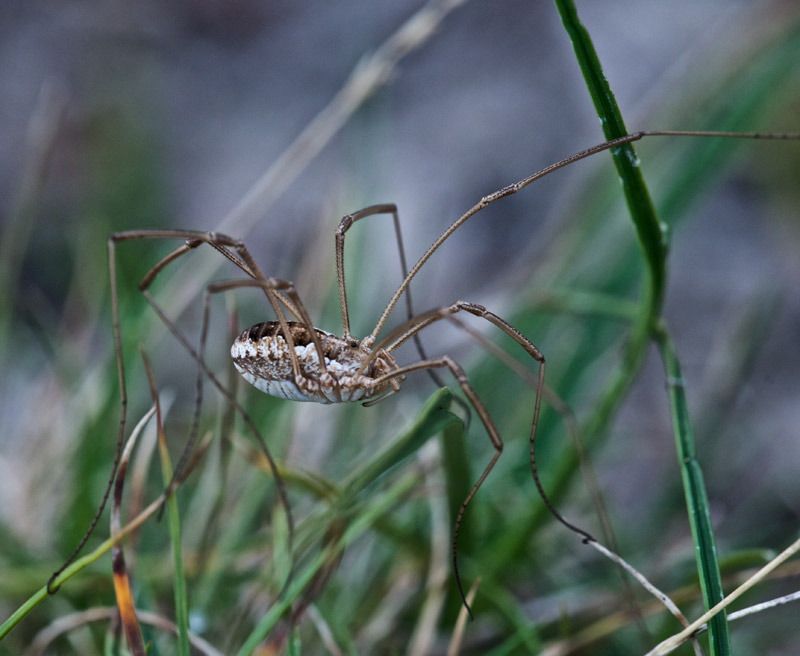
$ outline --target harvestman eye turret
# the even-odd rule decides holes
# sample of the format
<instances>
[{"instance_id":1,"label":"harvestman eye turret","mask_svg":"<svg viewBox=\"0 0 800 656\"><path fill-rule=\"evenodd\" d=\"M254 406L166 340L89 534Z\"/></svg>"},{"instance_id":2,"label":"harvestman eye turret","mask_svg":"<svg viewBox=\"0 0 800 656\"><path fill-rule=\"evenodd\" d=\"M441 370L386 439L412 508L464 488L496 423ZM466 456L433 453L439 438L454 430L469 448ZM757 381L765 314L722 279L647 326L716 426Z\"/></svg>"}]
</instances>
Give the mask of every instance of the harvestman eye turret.
<instances>
[{"instance_id":1,"label":"harvestman eye turret","mask_svg":"<svg viewBox=\"0 0 800 656\"><path fill-rule=\"evenodd\" d=\"M164 498L178 485L196 436L203 375L228 399L256 438L272 470L282 504L286 507L291 529L291 514L283 482L265 441L242 407L206 364L204 359L210 295L237 288L254 287L263 290L277 320L259 323L242 332L230 348L234 364L243 377L261 391L280 398L326 404L359 401L369 406L398 391L407 375L417 370L448 369L478 416L495 450L456 515L452 544L454 573L463 604L468 608L457 564L458 534L464 512L503 452L503 441L486 407L472 388L463 369L449 356L427 357L417 341L421 359L403 366L392 355L400 345L414 338L429 325L463 312L485 319L518 343L538 366L530 436L531 469L538 492L557 519L588 540L592 536L565 521L552 507L539 481L534 461L534 446L545 373L545 358L535 345L504 319L479 304L461 301L420 314L413 314L409 286L424 264L461 225L492 202L515 193L541 177L595 153L650 136L686 135L748 138L795 139L799 135L669 131L639 132L583 150L485 197L450 225L430 246L411 269L407 271L397 210L393 204L376 205L343 217L335 234L337 277L343 329L341 337L315 328L292 282L265 276L242 241L221 233L186 230L138 230L112 234L108 244L114 336L120 382L121 414L115 459L109 484L109 490L115 476L125 430L127 398L122 353L114 247L120 242L145 239L179 239L185 241L150 269L138 286L159 317L197 362L199 370L195 419L188 444ZM351 335L343 263L345 234L358 220L378 214L390 214L393 218L404 278L390 299L372 332L362 339ZM208 284L199 353L151 295L148 289L159 273L175 260L205 243L236 265L249 278ZM408 319L377 341L390 315L404 294ZM57 576L72 562L92 532L108 497L107 490L92 524L70 559L48 581L48 590Z\"/></svg>"}]
</instances>

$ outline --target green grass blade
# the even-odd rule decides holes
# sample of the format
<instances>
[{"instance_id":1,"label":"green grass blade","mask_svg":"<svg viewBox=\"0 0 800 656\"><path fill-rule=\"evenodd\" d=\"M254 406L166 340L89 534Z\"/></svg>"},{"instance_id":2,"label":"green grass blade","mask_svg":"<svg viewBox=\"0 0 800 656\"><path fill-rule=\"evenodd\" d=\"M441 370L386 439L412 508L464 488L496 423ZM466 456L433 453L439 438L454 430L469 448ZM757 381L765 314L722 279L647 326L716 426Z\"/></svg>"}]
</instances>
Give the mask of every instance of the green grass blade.
<instances>
[{"instance_id":1,"label":"green grass blade","mask_svg":"<svg viewBox=\"0 0 800 656\"><path fill-rule=\"evenodd\" d=\"M59 588L68 580L98 560L114 546L142 525L146 519L155 514L159 507L159 501L152 503L135 518L128 523L117 535L108 538L89 554L77 559L58 576L52 582L53 588ZM26 616L39 604L50 596L45 585L28 598L11 616L0 625L0 641Z\"/></svg>"},{"instance_id":2,"label":"green grass blade","mask_svg":"<svg viewBox=\"0 0 800 656\"><path fill-rule=\"evenodd\" d=\"M628 206L646 262L649 276L649 283L646 310L651 320L659 314L664 295L668 236L666 226L659 220L642 175L637 156L631 144L626 144L611 150L615 166L619 174ZM601 123L605 136L609 140L625 136L627 132L621 113L605 76L588 32L579 19L572 0L555 0L566 30L570 36L577 59Z\"/></svg>"},{"instance_id":3,"label":"green grass blade","mask_svg":"<svg viewBox=\"0 0 800 656\"><path fill-rule=\"evenodd\" d=\"M647 285L641 303L640 309L621 369L606 389L592 417L587 434L592 435L605 430L641 363L647 343L659 317L665 292L668 231L657 215L640 170L638 160L632 147L626 145L612 150L613 159L622 183L628 207L644 257L647 270ZM722 598L721 582L702 475L694 456L693 441L686 404L677 358L664 331L657 334L668 379L676 383L669 386L670 402L684 485L696 549L705 604L708 609ZM617 138L627 133L621 114L606 79L587 30L581 23L572 0L555 0L565 27L572 41L576 56L607 139ZM719 614L709 625L709 638L713 654L730 654L730 638L725 614Z\"/></svg>"},{"instance_id":4,"label":"green grass blade","mask_svg":"<svg viewBox=\"0 0 800 656\"><path fill-rule=\"evenodd\" d=\"M188 603L185 574L183 564L183 557L180 517L176 496L172 494L167 501L166 513L173 557L173 577L175 601L175 620L178 630L178 655L183 656L189 656L190 652L188 617ZM165 486L171 483L173 472L161 426L159 426L159 448L161 457L163 481Z\"/></svg>"},{"instance_id":5,"label":"green grass blade","mask_svg":"<svg viewBox=\"0 0 800 656\"><path fill-rule=\"evenodd\" d=\"M655 332L667 377L667 386L673 429L693 538L696 549L697 562L705 608L709 609L723 599L724 595L708 503L701 469L695 455L694 438L689 417L684 385L678 357L665 329L661 328ZM726 612L722 611L709 621L709 640L712 654L731 654L731 649Z\"/></svg>"},{"instance_id":6,"label":"green grass blade","mask_svg":"<svg viewBox=\"0 0 800 656\"><path fill-rule=\"evenodd\" d=\"M415 452L432 436L437 434L450 423L462 421L449 411L452 394L447 388L440 388L430 397L411 425L399 436L349 476L342 486L345 496L353 496L390 469Z\"/></svg>"},{"instance_id":7,"label":"green grass blade","mask_svg":"<svg viewBox=\"0 0 800 656\"><path fill-rule=\"evenodd\" d=\"M464 500L469 493L474 480L472 475L466 440L466 428L463 422L449 424L442 432L440 440L442 465L444 471L450 524L454 525L459 511ZM462 523L459 533L459 545L462 552L466 555L475 552L475 534L473 522L467 521Z\"/></svg>"},{"instance_id":8,"label":"green grass blade","mask_svg":"<svg viewBox=\"0 0 800 656\"><path fill-rule=\"evenodd\" d=\"M8 617L0 626L0 640L6 637L21 620L25 617L40 603L49 596L46 587L42 587L27 600ZM61 574L63 579L67 571ZM75 564L80 561L76 561L72 567L74 568Z\"/></svg>"},{"instance_id":9,"label":"green grass blade","mask_svg":"<svg viewBox=\"0 0 800 656\"><path fill-rule=\"evenodd\" d=\"M632 146L628 144L610 150L621 181L629 210L644 257L647 271L647 284L640 304L638 316L628 343L622 364L606 387L591 416L584 434L591 440L595 435L605 432L641 364L650 335L650 329L659 315L665 291L668 232L665 226L658 218L640 170L637 156ZM621 137L627 133L621 113L603 72L589 34L579 19L574 4L569 0L556 0L556 4L567 32L572 40L574 51L607 139Z\"/></svg>"}]
</instances>

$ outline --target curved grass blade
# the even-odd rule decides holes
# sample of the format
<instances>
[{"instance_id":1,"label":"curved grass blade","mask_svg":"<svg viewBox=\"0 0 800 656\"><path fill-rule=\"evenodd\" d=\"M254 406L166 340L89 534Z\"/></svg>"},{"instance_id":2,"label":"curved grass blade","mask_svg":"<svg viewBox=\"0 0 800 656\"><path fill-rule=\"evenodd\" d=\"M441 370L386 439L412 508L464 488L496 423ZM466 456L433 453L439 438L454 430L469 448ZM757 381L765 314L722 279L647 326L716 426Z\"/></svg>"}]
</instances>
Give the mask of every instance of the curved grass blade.
<instances>
[{"instance_id":1,"label":"curved grass blade","mask_svg":"<svg viewBox=\"0 0 800 656\"><path fill-rule=\"evenodd\" d=\"M452 395L449 389L441 388L431 395L413 422L404 432L348 477L341 486L344 495L352 497L389 470L416 451L431 437L437 434L447 426L454 422L463 423L460 418L449 411Z\"/></svg>"},{"instance_id":2,"label":"curved grass blade","mask_svg":"<svg viewBox=\"0 0 800 656\"><path fill-rule=\"evenodd\" d=\"M665 292L668 231L657 216L642 176L634 150L629 144L612 150L615 165L620 176L628 206L647 267L647 284L636 321L621 368L598 404L588 431L593 434L605 430L640 364L651 335L655 331ZM683 387L670 384L669 391L675 432L693 535L696 547L705 607L710 608L722 599L721 581L702 475L694 457L693 442ZM572 41L576 56L607 139L617 138L627 133L621 114L604 74L588 32L579 19L572 0L555 0L564 25ZM730 640L725 614L718 614L709 624L709 638L713 654L730 654ZM659 329L657 336L669 381L681 381L679 364L665 331Z\"/></svg>"}]
</instances>

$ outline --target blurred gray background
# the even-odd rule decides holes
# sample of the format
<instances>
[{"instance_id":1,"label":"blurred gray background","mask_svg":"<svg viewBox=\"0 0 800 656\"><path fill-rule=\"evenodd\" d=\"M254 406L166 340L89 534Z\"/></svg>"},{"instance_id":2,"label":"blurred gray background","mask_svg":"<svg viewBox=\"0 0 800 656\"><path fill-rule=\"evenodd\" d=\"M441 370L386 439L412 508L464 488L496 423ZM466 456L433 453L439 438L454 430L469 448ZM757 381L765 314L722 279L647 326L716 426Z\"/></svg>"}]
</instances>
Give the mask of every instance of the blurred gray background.
<instances>
[{"instance_id":1,"label":"blurred gray background","mask_svg":"<svg viewBox=\"0 0 800 656\"><path fill-rule=\"evenodd\" d=\"M42 324L59 315L69 293L62 252L77 245L86 262L106 261L105 238L113 230L154 227L213 229L343 84L358 60L379 45L424 3L400 0L389 3L220 0L111 2L4 2L0 8L0 216L4 227L25 188L26 163L34 159L28 125L43 101L64 109L35 190L35 204L23 236L3 246L23 258L13 313ZM402 61L389 83L361 108L313 162L244 237L267 274L296 280L314 311L322 305L309 270L325 272L327 286L333 271L333 231L340 215L378 201L398 203L411 261L456 217L484 195L603 138L557 13L549 2L468 2L448 16L429 41ZM708 462L712 492L733 506L743 501L742 489L773 477L765 492L771 500L797 490L800 305L797 204L787 196L761 205L751 177L798 178L785 162L771 167L762 159L740 162L674 237L667 310L691 390L711 393L726 379L724 348L748 303L766 303L763 344L744 387L731 392L766 437L757 443L739 442L727 462ZM693 128L692 91L715 79L769 35L798 19L794 3L687 0L667 3L628 1L578 3L630 129ZM575 182L593 167L606 165L595 160L559 173L478 216L431 260L414 291L420 310L464 298L503 308L511 306L561 228L559 211L569 207ZM662 458L673 458L659 363L654 355L619 421L619 449L598 465L603 480L616 481L611 505L636 504L639 491ZM44 354L11 348L2 377L1 494L24 504L32 492L18 464L36 456L16 437L27 432L37 409L30 373L48 359ZM369 331L399 277L390 230L352 239L364 274L355 332ZM110 334L93 333L82 360L111 358ZM753 481L730 480L728 471L763 457L775 471L749 468ZM661 107L679 98L687 116L663 116ZM797 130L797 112L774 123ZM658 142L647 145L648 158L658 160ZM96 280L97 294L105 295L106 280ZM777 461L765 454L773 448L785 456ZM796 514L796 505L787 500L784 512ZM42 440L38 449L60 449ZM81 315L64 319L78 327Z\"/></svg>"}]
</instances>

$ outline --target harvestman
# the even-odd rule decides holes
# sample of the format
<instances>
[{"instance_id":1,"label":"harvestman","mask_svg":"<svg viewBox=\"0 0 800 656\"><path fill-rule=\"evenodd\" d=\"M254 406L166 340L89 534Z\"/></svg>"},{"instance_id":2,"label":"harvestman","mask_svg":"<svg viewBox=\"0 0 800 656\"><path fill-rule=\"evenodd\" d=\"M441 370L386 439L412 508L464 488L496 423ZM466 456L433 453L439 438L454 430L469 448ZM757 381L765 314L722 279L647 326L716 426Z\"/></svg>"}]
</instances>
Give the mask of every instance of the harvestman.
<instances>
[{"instance_id":1,"label":"harvestman","mask_svg":"<svg viewBox=\"0 0 800 656\"><path fill-rule=\"evenodd\" d=\"M531 470L540 495L557 519L589 541L594 538L565 520L551 505L539 480L535 462L535 439L545 374L545 358L536 346L503 318L480 305L463 300L414 316L409 293L410 283L430 257L466 221L494 201L513 194L543 176L596 153L650 136L704 136L742 138L797 139L800 135L720 132L650 131L633 134L590 147L482 198L443 232L407 272L397 210L394 204L374 205L342 218L335 234L337 278L343 330L341 337L315 328L293 283L265 275L241 240L220 233L185 230L136 230L111 234L108 244L114 336L121 393L121 414L117 450L110 480L115 476L125 429L127 399L124 375L116 278L115 247L118 242L145 239L181 239L185 242L151 268L138 286L157 314L199 365L196 414L189 441L165 496L177 487L196 435L203 373L229 399L259 442L273 472L281 500L288 512L288 499L275 463L260 433L241 406L205 363L204 354L209 312L210 295L236 288L253 287L262 289L278 320L256 324L239 335L230 350L235 367L246 380L266 394L296 401L310 401L326 404L360 401L369 406L398 391L406 375L419 370L448 369L481 420L495 452L460 507L455 520L452 544L454 574L463 603L469 610L458 570L457 557L458 534L465 510L503 452L503 442L491 416L457 362L449 356L427 357L418 342L421 360L401 366L392 354L400 345L417 336L425 327L464 311L490 322L519 344L538 366L530 438ZM369 335L360 339L351 334L343 262L345 234L358 220L380 214L392 214L404 277ZM147 290L160 272L175 260L206 243L242 270L249 278L209 284L207 288L199 354ZM409 318L378 341L378 337L404 292ZM47 588L75 557L94 528L108 496L107 490L92 524L70 560L50 578Z\"/></svg>"}]
</instances>

